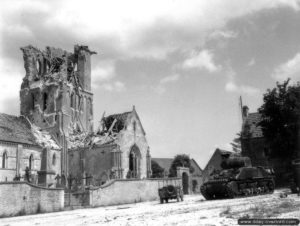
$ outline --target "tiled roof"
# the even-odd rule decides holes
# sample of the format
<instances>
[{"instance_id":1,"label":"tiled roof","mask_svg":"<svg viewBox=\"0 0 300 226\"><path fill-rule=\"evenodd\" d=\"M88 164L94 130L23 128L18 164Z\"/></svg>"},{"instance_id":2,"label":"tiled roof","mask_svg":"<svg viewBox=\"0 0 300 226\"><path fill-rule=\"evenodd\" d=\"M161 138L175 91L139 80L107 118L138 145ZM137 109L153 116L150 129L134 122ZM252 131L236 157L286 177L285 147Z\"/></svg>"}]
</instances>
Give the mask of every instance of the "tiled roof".
<instances>
[{"instance_id":1,"label":"tiled roof","mask_svg":"<svg viewBox=\"0 0 300 226\"><path fill-rule=\"evenodd\" d=\"M261 121L261 114L257 113L249 113L243 124L243 131L242 131L245 136L249 135L253 138L258 138L263 137L262 127L257 124Z\"/></svg>"},{"instance_id":2,"label":"tiled roof","mask_svg":"<svg viewBox=\"0 0 300 226\"><path fill-rule=\"evenodd\" d=\"M34 145L39 145L35 142L35 138L32 133L29 122L24 118L25 117L19 116L19 117L2 113L0 113L0 140L4 141L20 143Z\"/></svg>"},{"instance_id":3,"label":"tiled roof","mask_svg":"<svg viewBox=\"0 0 300 226\"><path fill-rule=\"evenodd\" d=\"M165 169L165 171L169 171L169 170L174 159L172 158L152 158L150 159L158 163L159 166Z\"/></svg>"},{"instance_id":4,"label":"tiled roof","mask_svg":"<svg viewBox=\"0 0 300 226\"><path fill-rule=\"evenodd\" d=\"M199 166L197 162L193 159L191 159L191 165L193 165L197 167L201 172L202 170L200 166Z\"/></svg>"},{"instance_id":5,"label":"tiled roof","mask_svg":"<svg viewBox=\"0 0 300 226\"><path fill-rule=\"evenodd\" d=\"M114 127L113 126L113 131L118 132L124 128L125 124L126 121L128 117L132 112L125 112L123 113L110 115L106 117L104 117L104 123L106 128L109 129L115 119L117 120L117 121Z\"/></svg>"}]
</instances>

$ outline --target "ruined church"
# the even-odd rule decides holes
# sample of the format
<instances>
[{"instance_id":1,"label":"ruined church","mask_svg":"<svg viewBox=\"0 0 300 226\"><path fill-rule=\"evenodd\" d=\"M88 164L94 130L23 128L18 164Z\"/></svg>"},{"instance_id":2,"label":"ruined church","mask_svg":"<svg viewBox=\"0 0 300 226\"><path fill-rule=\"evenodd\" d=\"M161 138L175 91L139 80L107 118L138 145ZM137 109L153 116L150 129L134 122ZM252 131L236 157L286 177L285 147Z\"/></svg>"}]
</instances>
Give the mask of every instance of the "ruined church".
<instances>
[{"instance_id":1,"label":"ruined church","mask_svg":"<svg viewBox=\"0 0 300 226\"><path fill-rule=\"evenodd\" d=\"M99 186L111 179L119 179L134 178L139 179L151 177L151 156L144 129L134 106L131 111L107 116L103 114L99 128L94 132L93 95L91 88L91 56L97 53L92 51L86 46L75 45L73 53L60 49L49 47L42 51L32 46L28 46L21 48L23 55L26 74L21 85L20 96L20 116L14 116L0 113L0 156L2 164L0 170L0 181L16 180L30 176L31 182L48 186L60 185L65 186L90 185Z\"/></svg>"}]
</instances>

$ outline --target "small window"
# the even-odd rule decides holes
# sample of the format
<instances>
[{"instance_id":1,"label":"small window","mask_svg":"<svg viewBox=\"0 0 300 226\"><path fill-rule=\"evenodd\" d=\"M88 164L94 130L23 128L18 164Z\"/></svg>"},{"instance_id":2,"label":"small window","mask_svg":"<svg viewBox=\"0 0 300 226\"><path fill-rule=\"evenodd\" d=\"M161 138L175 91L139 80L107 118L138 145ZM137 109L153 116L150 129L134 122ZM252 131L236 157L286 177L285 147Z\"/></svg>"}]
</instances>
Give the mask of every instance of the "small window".
<instances>
[{"instance_id":1,"label":"small window","mask_svg":"<svg viewBox=\"0 0 300 226\"><path fill-rule=\"evenodd\" d=\"M52 159L52 165L55 166L56 164L56 156L54 152Z\"/></svg>"},{"instance_id":2,"label":"small window","mask_svg":"<svg viewBox=\"0 0 300 226\"><path fill-rule=\"evenodd\" d=\"M73 92L70 97L70 104L71 108L74 108L75 104L75 96Z\"/></svg>"},{"instance_id":3,"label":"small window","mask_svg":"<svg viewBox=\"0 0 300 226\"><path fill-rule=\"evenodd\" d=\"M36 60L36 68L39 76L40 74L41 76L42 67L41 69L41 64L40 60Z\"/></svg>"},{"instance_id":4,"label":"small window","mask_svg":"<svg viewBox=\"0 0 300 226\"><path fill-rule=\"evenodd\" d=\"M49 94L45 93L43 95L43 110L46 110L47 109L48 101L48 95Z\"/></svg>"},{"instance_id":5,"label":"small window","mask_svg":"<svg viewBox=\"0 0 300 226\"><path fill-rule=\"evenodd\" d=\"M7 152L5 151L2 156L2 168L7 168L8 159Z\"/></svg>"},{"instance_id":6,"label":"small window","mask_svg":"<svg viewBox=\"0 0 300 226\"><path fill-rule=\"evenodd\" d=\"M31 94L32 108L34 111L35 107L35 98L34 94Z\"/></svg>"},{"instance_id":7,"label":"small window","mask_svg":"<svg viewBox=\"0 0 300 226\"><path fill-rule=\"evenodd\" d=\"M31 154L29 158L29 170L32 170L34 166L34 161L33 154Z\"/></svg>"}]
</instances>

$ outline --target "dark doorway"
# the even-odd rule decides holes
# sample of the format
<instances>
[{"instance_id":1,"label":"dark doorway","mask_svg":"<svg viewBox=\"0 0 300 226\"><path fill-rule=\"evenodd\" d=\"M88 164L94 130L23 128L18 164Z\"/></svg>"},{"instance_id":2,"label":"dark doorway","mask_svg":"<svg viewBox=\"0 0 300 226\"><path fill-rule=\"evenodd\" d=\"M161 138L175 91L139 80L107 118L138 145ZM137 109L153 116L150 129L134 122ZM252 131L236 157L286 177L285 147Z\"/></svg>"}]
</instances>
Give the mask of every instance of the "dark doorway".
<instances>
[{"instance_id":1,"label":"dark doorway","mask_svg":"<svg viewBox=\"0 0 300 226\"><path fill-rule=\"evenodd\" d=\"M187 173L185 172L183 172L182 175L182 180L183 192L184 194L188 194L189 192L189 177Z\"/></svg>"},{"instance_id":2,"label":"dark doorway","mask_svg":"<svg viewBox=\"0 0 300 226\"><path fill-rule=\"evenodd\" d=\"M197 180L192 180L192 190L195 194L197 187L198 183Z\"/></svg>"},{"instance_id":3,"label":"dark doorway","mask_svg":"<svg viewBox=\"0 0 300 226\"><path fill-rule=\"evenodd\" d=\"M129 156L129 173L128 178L139 178L140 174L140 161L141 155L139 149L135 144L131 149Z\"/></svg>"}]
</instances>

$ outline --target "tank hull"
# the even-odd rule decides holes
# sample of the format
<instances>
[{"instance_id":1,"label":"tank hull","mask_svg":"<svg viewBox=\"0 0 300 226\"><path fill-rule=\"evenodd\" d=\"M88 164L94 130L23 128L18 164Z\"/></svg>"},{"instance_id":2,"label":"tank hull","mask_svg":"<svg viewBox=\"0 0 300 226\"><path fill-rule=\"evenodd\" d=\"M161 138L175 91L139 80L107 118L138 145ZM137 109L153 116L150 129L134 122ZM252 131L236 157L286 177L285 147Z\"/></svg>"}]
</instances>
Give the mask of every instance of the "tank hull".
<instances>
[{"instance_id":1,"label":"tank hull","mask_svg":"<svg viewBox=\"0 0 300 226\"><path fill-rule=\"evenodd\" d=\"M269 194L274 192L274 187L275 187L273 178L256 178L258 179L235 180L212 180L205 183L201 186L201 192L205 199L210 200L217 199L232 198L241 197L245 197L257 195Z\"/></svg>"}]
</instances>

